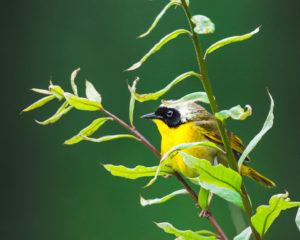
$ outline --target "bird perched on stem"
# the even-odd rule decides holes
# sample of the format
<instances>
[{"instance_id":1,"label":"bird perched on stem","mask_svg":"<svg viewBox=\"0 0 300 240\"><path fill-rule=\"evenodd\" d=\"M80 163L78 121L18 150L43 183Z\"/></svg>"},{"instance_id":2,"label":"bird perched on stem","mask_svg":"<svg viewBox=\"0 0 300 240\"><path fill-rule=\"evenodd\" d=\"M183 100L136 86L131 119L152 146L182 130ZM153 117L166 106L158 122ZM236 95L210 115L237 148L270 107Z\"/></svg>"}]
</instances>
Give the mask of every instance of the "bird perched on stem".
<instances>
[{"instance_id":1,"label":"bird perched on stem","mask_svg":"<svg viewBox=\"0 0 300 240\"><path fill-rule=\"evenodd\" d=\"M214 116L201 106L193 102L178 102L174 101L168 102L164 102L154 113L146 114L141 118L151 119L155 122L161 135L161 152L162 156L173 147L183 143L198 142L205 141L214 143L223 149L223 144L218 130L216 121ZM216 159L220 163L226 166L228 165L225 154L215 149L205 146L201 146L196 148L183 150L188 154L201 159L205 159L209 161L213 164ZM174 169L182 173L184 176L192 178L198 176L197 172L186 165L180 154L178 154L169 160L166 164L169 164ZM276 186L274 182L273 182L245 164L243 164L241 168L241 174L247 176L265 186L270 187ZM245 148L241 140L231 132L227 131L231 146L237 160L243 152ZM245 160L249 162L249 157Z\"/></svg>"}]
</instances>

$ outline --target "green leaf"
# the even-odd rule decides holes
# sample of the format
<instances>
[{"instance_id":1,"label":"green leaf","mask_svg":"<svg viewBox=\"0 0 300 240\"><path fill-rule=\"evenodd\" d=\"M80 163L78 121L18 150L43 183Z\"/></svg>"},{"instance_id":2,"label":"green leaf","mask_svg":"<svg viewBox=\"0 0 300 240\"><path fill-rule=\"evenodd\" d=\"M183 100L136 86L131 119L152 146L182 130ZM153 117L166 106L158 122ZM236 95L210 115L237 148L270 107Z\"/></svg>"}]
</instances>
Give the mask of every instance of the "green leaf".
<instances>
[{"instance_id":1,"label":"green leaf","mask_svg":"<svg viewBox=\"0 0 300 240\"><path fill-rule=\"evenodd\" d=\"M163 9L158 15L155 19L154 21L148 30L144 33L139 36L138 37L138 38L142 38L148 35L156 26L167 10L173 5L181 5L181 1L170 1Z\"/></svg>"},{"instance_id":2,"label":"green leaf","mask_svg":"<svg viewBox=\"0 0 300 240\"><path fill-rule=\"evenodd\" d=\"M92 142L96 142L98 143L112 140L122 138L131 138L136 140L140 140L139 139L132 135L128 134L121 134L117 135L109 135L98 138L91 138L81 135L83 136L81 136L83 140L91 141Z\"/></svg>"},{"instance_id":3,"label":"green leaf","mask_svg":"<svg viewBox=\"0 0 300 240\"><path fill-rule=\"evenodd\" d=\"M199 159L189 155L181 151L180 154L183 158L184 161L187 166L198 171L200 176L192 179L194 183L196 181L204 188L224 199L235 204L243 209L243 204L241 196L241 183L242 179L240 175L235 171L220 164L216 166L212 166L210 162L204 159Z\"/></svg>"},{"instance_id":4,"label":"green leaf","mask_svg":"<svg viewBox=\"0 0 300 240\"><path fill-rule=\"evenodd\" d=\"M135 179L143 177L148 177L153 176L156 174L158 167L156 166L153 167L137 166L134 168L127 168L123 166L119 165L114 165L106 164L102 166L113 175L130 179ZM173 170L167 167L163 167L159 170L158 175L166 175L173 174Z\"/></svg>"},{"instance_id":5,"label":"green leaf","mask_svg":"<svg viewBox=\"0 0 300 240\"><path fill-rule=\"evenodd\" d=\"M86 95L89 100L96 102L101 104L102 99L100 94L97 91L93 85L93 84L86 80Z\"/></svg>"},{"instance_id":6,"label":"green leaf","mask_svg":"<svg viewBox=\"0 0 300 240\"><path fill-rule=\"evenodd\" d=\"M253 225L257 231L261 236L263 238L265 234L271 225L278 216L282 210L284 210L295 207L299 207L300 206L300 202L290 202L290 200L288 197L288 193L284 193L286 194L281 194L273 195L269 201L269 205L262 205L257 208L256 213L255 215L251 217L251 221Z\"/></svg>"},{"instance_id":7,"label":"green leaf","mask_svg":"<svg viewBox=\"0 0 300 240\"><path fill-rule=\"evenodd\" d=\"M298 208L297 214L295 220L298 230L300 231L300 208Z\"/></svg>"},{"instance_id":8,"label":"green leaf","mask_svg":"<svg viewBox=\"0 0 300 240\"><path fill-rule=\"evenodd\" d=\"M229 44L232 43L245 40L252 37L255 34L259 32L259 27L253 31L244 35L239 36L235 36L223 39L211 45L206 51L204 56L204 60L206 58L208 54L214 51L219 48Z\"/></svg>"},{"instance_id":9,"label":"green leaf","mask_svg":"<svg viewBox=\"0 0 300 240\"><path fill-rule=\"evenodd\" d=\"M164 88L156 92L147 94L139 94L135 92L135 88L134 90L133 87L128 86L130 92L134 95L135 99L141 102L152 100L156 100L170 90L172 87L186 78L190 76L195 76L201 79L201 75L192 71L191 71L184 73L177 77Z\"/></svg>"},{"instance_id":10,"label":"green leaf","mask_svg":"<svg viewBox=\"0 0 300 240\"><path fill-rule=\"evenodd\" d=\"M227 186L220 186L217 184L213 184L207 183L212 180L208 177L203 177L199 179L196 179L200 182L198 182L201 186L201 187L205 188L209 190L213 193L217 195L225 200L234 204L241 208L245 208L243 206L243 203L241 197L241 193L237 192L239 191L228 189Z\"/></svg>"},{"instance_id":11,"label":"green leaf","mask_svg":"<svg viewBox=\"0 0 300 240\"><path fill-rule=\"evenodd\" d=\"M47 103L48 102L54 99L56 97L52 95L51 95L40 99L23 110L22 109L21 113L30 111L37 108L41 107Z\"/></svg>"},{"instance_id":12,"label":"green leaf","mask_svg":"<svg viewBox=\"0 0 300 240\"><path fill-rule=\"evenodd\" d=\"M201 102L209 104L209 100L207 96L206 92L196 92L188 94L181 98L177 100L162 100L162 103L165 105L179 105L183 103L190 102Z\"/></svg>"},{"instance_id":13,"label":"green leaf","mask_svg":"<svg viewBox=\"0 0 300 240\"><path fill-rule=\"evenodd\" d=\"M178 4L179 6L179 4L182 5L182 1L180 0L173 0L173 2L177 2ZM185 0L187 6L188 5L189 7L190 3L190 0Z\"/></svg>"},{"instance_id":14,"label":"green leaf","mask_svg":"<svg viewBox=\"0 0 300 240\"><path fill-rule=\"evenodd\" d=\"M133 94L131 92L131 95L129 107L129 118L131 125L132 127L133 125L133 118L134 110L135 102L135 98ZM139 77L137 77L134 81L132 86L131 88L135 93L136 89L136 86L139 80Z\"/></svg>"},{"instance_id":15,"label":"green leaf","mask_svg":"<svg viewBox=\"0 0 300 240\"><path fill-rule=\"evenodd\" d=\"M57 111L54 115L42 122L36 120L37 123L42 125L46 125L50 123L54 123L59 120L62 116L70 111L73 107L71 106L68 107L68 103L66 100Z\"/></svg>"},{"instance_id":16,"label":"green leaf","mask_svg":"<svg viewBox=\"0 0 300 240\"><path fill-rule=\"evenodd\" d=\"M63 89L59 86L57 85L53 85L51 81L50 84L49 89L52 94L57 98L60 100L62 100L64 97L64 93Z\"/></svg>"},{"instance_id":17,"label":"green leaf","mask_svg":"<svg viewBox=\"0 0 300 240\"><path fill-rule=\"evenodd\" d=\"M274 108L274 102L272 97L270 93L268 92L271 102L270 108L269 112L262 129L261 130L250 142L247 146L246 148L239 159L238 164L239 167L241 167L244 161L249 154L251 152L261 139L272 126L273 126L274 116L273 112Z\"/></svg>"},{"instance_id":18,"label":"green leaf","mask_svg":"<svg viewBox=\"0 0 300 240\"><path fill-rule=\"evenodd\" d=\"M201 234L202 231L197 233L190 230L186 230L184 231L176 229L172 224L165 222L161 223L155 223L158 227L162 229L167 233L169 233L175 235L176 237L180 237L186 240L215 240L217 239L214 233L213 233L206 231L205 230L204 234Z\"/></svg>"},{"instance_id":19,"label":"green leaf","mask_svg":"<svg viewBox=\"0 0 300 240\"><path fill-rule=\"evenodd\" d=\"M228 118L231 117L232 119L239 120L243 120L245 119L252 114L252 109L250 105L246 105L245 108L248 110L244 111L244 110L240 105L236 105L238 106L232 107L232 108L228 110L224 110L219 112L215 114L215 117L220 120L223 121Z\"/></svg>"},{"instance_id":20,"label":"green leaf","mask_svg":"<svg viewBox=\"0 0 300 240\"><path fill-rule=\"evenodd\" d=\"M170 0L174 2L175 2L179 5L182 5L182 1L180 0ZM185 0L185 1L187 5L188 7L189 5L189 0Z\"/></svg>"},{"instance_id":21,"label":"green leaf","mask_svg":"<svg viewBox=\"0 0 300 240\"><path fill-rule=\"evenodd\" d=\"M161 162L165 161L166 160L171 157L171 158L177 154L178 152L183 150L196 148L202 146L213 148L220 151L224 153L223 149L219 148L215 143L211 142L193 142L189 143L185 143L177 145L172 148L162 157Z\"/></svg>"},{"instance_id":22,"label":"green leaf","mask_svg":"<svg viewBox=\"0 0 300 240\"><path fill-rule=\"evenodd\" d=\"M233 240L249 240L251 236L252 232L251 228L249 227L248 227L242 231L239 235L235 236Z\"/></svg>"},{"instance_id":23,"label":"green leaf","mask_svg":"<svg viewBox=\"0 0 300 240\"><path fill-rule=\"evenodd\" d=\"M64 95L69 104L77 109L82 110L91 111L95 111L100 110L102 109L102 105L100 103L93 101L89 100L85 98L78 97L72 94L68 93L64 93Z\"/></svg>"},{"instance_id":24,"label":"green leaf","mask_svg":"<svg viewBox=\"0 0 300 240\"><path fill-rule=\"evenodd\" d=\"M185 33L191 34L190 33L190 32L186 30L182 29L179 29L167 35L163 38L156 44L154 46L140 61L134 64L129 68L125 71L130 71L134 70L138 68L142 65L142 63L146 61L148 58L149 57L157 51L164 45L169 41L175 38L179 35Z\"/></svg>"},{"instance_id":25,"label":"green leaf","mask_svg":"<svg viewBox=\"0 0 300 240\"><path fill-rule=\"evenodd\" d=\"M199 205L202 210L208 210L209 206L210 191L206 189L201 187L200 190L198 197L198 201Z\"/></svg>"},{"instance_id":26,"label":"green leaf","mask_svg":"<svg viewBox=\"0 0 300 240\"><path fill-rule=\"evenodd\" d=\"M74 95L78 96L77 84L76 86L75 82L75 79L77 75L80 70L80 68L79 68L75 70L74 70L71 75L71 85Z\"/></svg>"},{"instance_id":27,"label":"green leaf","mask_svg":"<svg viewBox=\"0 0 300 240\"><path fill-rule=\"evenodd\" d=\"M205 237L214 237L218 236L214 233L206 230L201 230L199 231L195 231L195 233L201 236ZM178 237L174 240L188 240L188 238L180 237ZM204 238L206 239L208 238Z\"/></svg>"},{"instance_id":28,"label":"green leaf","mask_svg":"<svg viewBox=\"0 0 300 240\"><path fill-rule=\"evenodd\" d=\"M47 95L51 95L52 93L50 91L42 89L33 88L29 90L42 94Z\"/></svg>"},{"instance_id":29,"label":"green leaf","mask_svg":"<svg viewBox=\"0 0 300 240\"><path fill-rule=\"evenodd\" d=\"M202 15L196 15L191 18L192 22L196 25L194 29L194 31L198 34L204 34L213 33L215 30L215 26L213 22L207 17Z\"/></svg>"},{"instance_id":30,"label":"green leaf","mask_svg":"<svg viewBox=\"0 0 300 240\"><path fill-rule=\"evenodd\" d=\"M111 118L107 117L109 118L99 118L93 121L90 125L83 129L76 135L70 139L66 140L64 143L64 144L69 145L77 143L83 140L83 137L81 136L89 136L93 134L93 133L99 129L99 127L103 125L106 121L111 120L113 119Z\"/></svg>"},{"instance_id":31,"label":"green leaf","mask_svg":"<svg viewBox=\"0 0 300 240\"><path fill-rule=\"evenodd\" d=\"M202 146L210 147L218 150L224 152L224 151L215 144L211 142L194 142L190 143L185 143L177 145L172 148L161 158L159 166L157 171L159 171L160 168L163 162L170 158L173 158L178 152L182 150L196 148ZM151 181L144 187L148 187L151 185L156 181L157 177L157 175L155 175L153 179L149 180Z\"/></svg>"},{"instance_id":32,"label":"green leaf","mask_svg":"<svg viewBox=\"0 0 300 240\"><path fill-rule=\"evenodd\" d=\"M144 199L141 195L140 198L140 203L142 206L146 206L150 205L163 203L178 195L187 194L188 194L188 191L186 189L183 189L175 191L174 192L168 195L161 198L159 198L148 200Z\"/></svg>"}]
</instances>

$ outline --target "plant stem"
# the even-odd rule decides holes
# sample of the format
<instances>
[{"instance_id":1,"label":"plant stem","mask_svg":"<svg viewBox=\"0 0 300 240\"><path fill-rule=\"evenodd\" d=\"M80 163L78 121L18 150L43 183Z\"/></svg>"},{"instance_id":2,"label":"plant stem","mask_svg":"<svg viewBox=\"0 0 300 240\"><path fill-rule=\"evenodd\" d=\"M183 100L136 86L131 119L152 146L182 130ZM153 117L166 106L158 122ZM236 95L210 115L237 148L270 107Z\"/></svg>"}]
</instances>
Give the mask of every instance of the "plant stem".
<instances>
[{"instance_id":1,"label":"plant stem","mask_svg":"<svg viewBox=\"0 0 300 240\"><path fill-rule=\"evenodd\" d=\"M221 240L227 240L227 238L225 234L221 228L218 224L210 211L206 211L206 213L202 216L205 217L206 217L211 224L219 235ZM195 202L197 207L200 208L198 201L198 197L197 195L191 188L183 178L178 172L174 170L174 174L176 177L183 185L187 190L189 193L191 197Z\"/></svg>"},{"instance_id":2,"label":"plant stem","mask_svg":"<svg viewBox=\"0 0 300 240\"><path fill-rule=\"evenodd\" d=\"M206 62L206 58L204 60L199 39L198 34L194 32L195 25L192 21L192 15L190 10L185 0L181 0L182 4L190 26L192 35L192 39L196 54L199 69L202 76L202 82L204 89L207 94L212 112L215 115L218 111L216 100L214 96L207 69ZM230 168L238 172L238 168L237 163L235 158L226 132L225 123L217 119L216 120L217 124L222 140L227 157L228 164ZM253 214L251 204L243 182L241 187L242 193L241 195L246 214L251 228L254 236L257 240L261 239L259 235L253 226L251 222L251 217Z\"/></svg>"},{"instance_id":3,"label":"plant stem","mask_svg":"<svg viewBox=\"0 0 300 240\"><path fill-rule=\"evenodd\" d=\"M107 109L102 108L102 111L119 123L121 125L127 129L135 135L139 140L141 142L145 144L160 160L161 156L161 155L159 151L143 136L140 132L136 130L134 126L132 127L130 126L122 120L118 118L118 117L106 110Z\"/></svg>"},{"instance_id":4,"label":"plant stem","mask_svg":"<svg viewBox=\"0 0 300 240\"><path fill-rule=\"evenodd\" d=\"M138 131L134 126L132 127L130 126L122 120L110 112L103 108L99 109L112 118L117 122L135 135L139 140L141 142L145 145L160 159L161 159L161 155L159 151ZM198 197L194 190L192 189L184 179L177 171L173 170L174 172L174 176L179 180L189 193L191 197L195 202L197 207L199 207L198 201ZM221 228L213 217L211 212L207 212L207 215L205 216L214 228L219 235L221 240L227 240L227 238Z\"/></svg>"},{"instance_id":5,"label":"plant stem","mask_svg":"<svg viewBox=\"0 0 300 240\"><path fill-rule=\"evenodd\" d=\"M173 169L174 173L174 174L176 177L182 184L187 190L189 193L191 197L195 202L197 207L200 208L198 201L198 197L194 190L192 189L191 188L184 179L178 172Z\"/></svg>"}]
</instances>

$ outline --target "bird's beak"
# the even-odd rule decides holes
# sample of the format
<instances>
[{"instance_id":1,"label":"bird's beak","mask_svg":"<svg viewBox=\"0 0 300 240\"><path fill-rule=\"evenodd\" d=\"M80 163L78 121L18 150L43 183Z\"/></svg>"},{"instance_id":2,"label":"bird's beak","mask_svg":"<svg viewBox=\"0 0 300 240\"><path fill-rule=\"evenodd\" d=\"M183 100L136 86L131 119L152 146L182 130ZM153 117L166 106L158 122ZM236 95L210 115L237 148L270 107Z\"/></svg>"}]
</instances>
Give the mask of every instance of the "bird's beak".
<instances>
[{"instance_id":1,"label":"bird's beak","mask_svg":"<svg viewBox=\"0 0 300 240\"><path fill-rule=\"evenodd\" d=\"M162 117L157 115L154 113L151 113L141 116L141 118L150 119L161 119Z\"/></svg>"}]
</instances>

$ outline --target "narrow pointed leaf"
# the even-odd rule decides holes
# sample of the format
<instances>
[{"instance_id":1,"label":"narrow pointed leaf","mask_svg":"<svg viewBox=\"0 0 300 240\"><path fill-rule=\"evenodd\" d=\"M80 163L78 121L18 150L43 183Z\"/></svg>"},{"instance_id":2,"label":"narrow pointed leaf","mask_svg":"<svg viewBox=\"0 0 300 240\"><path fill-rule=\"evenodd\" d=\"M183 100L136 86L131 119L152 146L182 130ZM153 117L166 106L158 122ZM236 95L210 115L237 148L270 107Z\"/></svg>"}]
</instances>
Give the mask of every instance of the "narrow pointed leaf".
<instances>
[{"instance_id":1,"label":"narrow pointed leaf","mask_svg":"<svg viewBox=\"0 0 300 240\"><path fill-rule=\"evenodd\" d=\"M52 95L51 95L40 99L23 110L22 109L21 113L23 112L27 112L37 108L41 107L47 103L48 102L54 99L56 97Z\"/></svg>"},{"instance_id":2,"label":"narrow pointed leaf","mask_svg":"<svg viewBox=\"0 0 300 240\"><path fill-rule=\"evenodd\" d=\"M53 85L51 82L49 88L49 89L52 94L57 98L60 100L62 100L64 97L64 93L63 89L59 86L57 85Z\"/></svg>"},{"instance_id":3,"label":"narrow pointed leaf","mask_svg":"<svg viewBox=\"0 0 300 240\"><path fill-rule=\"evenodd\" d=\"M58 113L58 114L64 111L69 105L67 101L65 101L57 111L56 113Z\"/></svg>"},{"instance_id":4,"label":"narrow pointed leaf","mask_svg":"<svg viewBox=\"0 0 300 240\"><path fill-rule=\"evenodd\" d=\"M213 239L218 239L215 233L209 231L203 230L199 230L201 231L196 231L194 232L202 237L216 237ZM178 237L174 240L189 240L189 238L179 237ZM208 238L203 238L206 239Z\"/></svg>"},{"instance_id":5,"label":"narrow pointed leaf","mask_svg":"<svg viewBox=\"0 0 300 240\"><path fill-rule=\"evenodd\" d=\"M215 240L217 239L215 235L213 233L209 233L212 235L204 234L202 236L201 232L196 233L196 232L189 230L187 230L183 231L175 228L172 224L165 222L161 223L155 223L158 227L162 229L167 233L169 233L186 240ZM209 231L205 231L206 234Z\"/></svg>"},{"instance_id":6,"label":"narrow pointed leaf","mask_svg":"<svg viewBox=\"0 0 300 240\"><path fill-rule=\"evenodd\" d=\"M187 154L181 151L180 154L183 158L184 161L187 166L199 172L199 177L194 178L191 180L196 181L204 188L224 199L235 204L243 209L243 205L241 197L241 184L242 180L240 175L235 171L229 168L228 168L221 164L214 166L208 161L204 159L199 159Z\"/></svg>"},{"instance_id":7,"label":"narrow pointed leaf","mask_svg":"<svg viewBox=\"0 0 300 240\"><path fill-rule=\"evenodd\" d=\"M300 232L300 208L299 206L295 220L296 224L297 227Z\"/></svg>"},{"instance_id":8,"label":"narrow pointed leaf","mask_svg":"<svg viewBox=\"0 0 300 240\"><path fill-rule=\"evenodd\" d=\"M215 143L211 142L192 142L190 143L185 143L177 145L172 148L162 157L161 162L162 162L175 155L180 151L188 149L191 149L203 146L212 148L220 151L224 153L223 149L219 148Z\"/></svg>"},{"instance_id":9,"label":"narrow pointed leaf","mask_svg":"<svg viewBox=\"0 0 300 240\"><path fill-rule=\"evenodd\" d=\"M196 25L194 29L194 31L198 34L204 34L213 33L215 30L215 26L213 22L207 17L202 15L196 15L191 18L192 22Z\"/></svg>"},{"instance_id":10,"label":"narrow pointed leaf","mask_svg":"<svg viewBox=\"0 0 300 240\"><path fill-rule=\"evenodd\" d=\"M130 179L135 179L143 177L147 177L154 176L156 173L158 168L157 166L153 167L137 166L134 168L128 168L120 165L116 165L106 164L102 166L113 175ZM166 167L162 167L158 173L158 175L168 175L173 173L173 169Z\"/></svg>"},{"instance_id":11,"label":"narrow pointed leaf","mask_svg":"<svg viewBox=\"0 0 300 240\"><path fill-rule=\"evenodd\" d=\"M182 5L182 1L180 0L170 0L174 2L175 2L179 5ZM187 5L188 7L189 5L189 0L185 0L185 1Z\"/></svg>"},{"instance_id":12,"label":"narrow pointed leaf","mask_svg":"<svg viewBox=\"0 0 300 240\"><path fill-rule=\"evenodd\" d=\"M78 97L72 94L68 93L64 93L64 95L69 104L77 109L82 110L91 111L95 111L100 110L102 109L102 105L100 103L93 101L90 100L85 98Z\"/></svg>"},{"instance_id":13,"label":"narrow pointed leaf","mask_svg":"<svg viewBox=\"0 0 300 240\"><path fill-rule=\"evenodd\" d=\"M232 119L239 120L243 120L245 119L252 114L252 109L250 105L246 105L245 107L247 110L245 111L240 105L236 105L238 106L232 107L232 108L228 110L224 110L219 112L215 114L215 117L220 120L223 121L228 118L231 117Z\"/></svg>"},{"instance_id":14,"label":"narrow pointed leaf","mask_svg":"<svg viewBox=\"0 0 300 240\"><path fill-rule=\"evenodd\" d=\"M152 100L156 100L170 90L173 86L190 76L195 76L199 78L201 78L201 75L192 71L190 71L185 73L184 73L177 77L164 88L156 92L147 94L139 94L134 91L136 90L129 86L129 88L130 92L134 95L135 99L141 102Z\"/></svg>"},{"instance_id":15,"label":"narrow pointed leaf","mask_svg":"<svg viewBox=\"0 0 300 240\"><path fill-rule=\"evenodd\" d=\"M197 179L200 186L209 190L213 193L217 195L227 201L230 202L243 209L244 208L241 196L241 195L242 194L235 190L232 190L223 186L220 186L216 184L213 184L207 183L212 179L204 177L199 180L200 179ZM195 179L194 179L192 180L197 180Z\"/></svg>"},{"instance_id":16,"label":"narrow pointed leaf","mask_svg":"<svg viewBox=\"0 0 300 240\"><path fill-rule=\"evenodd\" d=\"M204 57L205 59L207 55L212 52L219 48L229 44L232 43L245 40L252 37L255 34L259 32L259 27L253 31L244 35L236 36L231 37L223 39L215 43L209 47L206 51Z\"/></svg>"},{"instance_id":17,"label":"narrow pointed leaf","mask_svg":"<svg viewBox=\"0 0 300 240\"><path fill-rule=\"evenodd\" d=\"M42 94L47 95L51 95L52 93L48 90L33 88L29 90Z\"/></svg>"},{"instance_id":18,"label":"narrow pointed leaf","mask_svg":"<svg viewBox=\"0 0 300 240\"><path fill-rule=\"evenodd\" d=\"M83 137L81 136L89 136L93 134L93 133L99 129L99 127L103 125L106 121L111 120L113 119L111 118L99 118L95 120L94 120L90 125L83 129L76 135L70 139L65 141L64 144L69 145L77 143L83 140Z\"/></svg>"},{"instance_id":19,"label":"narrow pointed leaf","mask_svg":"<svg viewBox=\"0 0 300 240\"><path fill-rule=\"evenodd\" d=\"M41 122L36 120L37 123L42 125L46 125L50 123L54 123L59 120L62 116L70 111L73 107L71 106L68 107L68 103L66 100L62 105L57 111L54 115L44 121Z\"/></svg>"},{"instance_id":20,"label":"narrow pointed leaf","mask_svg":"<svg viewBox=\"0 0 300 240\"><path fill-rule=\"evenodd\" d=\"M140 61L136 63L126 70L127 71L131 71L136 69L140 67L142 64L144 62L153 54L157 51L164 45L171 40L175 38L179 35L185 33L191 34L190 33L190 32L186 30L182 29L178 29L180 30L175 30L175 31L167 35L163 38L156 44L154 46Z\"/></svg>"},{"instance_id":21,"label":"narrow pointed leaf","mask_svg":"<svg viewBox=\"0 0 300 240\"><path fill-rule=\"evenodd\" d=\"M161 198L152 199L148 200L144 199L141 195L140 198L140 203L142 206L146 206L150 205L163 203L178 195L187 194L188 194L188 191L186 189L183 189L175 191L174 192L168 195Z\"/></svg>"},{"instance_id":22,"label":"narrow pointed leaf","mask_svg":"<svg viewBox=\"0 0 300 240\"><path fill-rule=\"evenodd\" d=\"M161 158L159 166L157 171L159 171L160 167L161 167L163 162L170 158L174 157L179 151L189 149L196 148L202 146L210 147L218 150L223 152L224 151L215 144L211 142L193 142L191 143L185 143L175 146L172 148ZM151 181L144 187L148 187L151 185L156 181L157 177L157 175L155 175L153 179L149 180Z\"/></svg>"},{"instance_id":23,"label":"narrow pointed leaf","mask_svg":"<svg viewBox=\"0 0 300 240\"><path fill-rule=\"evenodd\" d=\"M173 5L178 5L182 4L177 1L170 1L163 9L158 15L155 19L151 26L150 27L145 33L141 34L138 38L142 38L148 35L156 26L167 10Z\"/></svg>"},{"instance_id":24,"label":"narrow pointed leaf","mask_svg":"<svg viewBox=\"0 0 300 240\"><path fill-rule=\"evenodd\" d=\"M270 93L268 92L271 102L270 108L269 112L262 129L261 130L250 142L247 146L243 153L239 159L238 164L239 167L241 167L244 161L249 154L255 147L261 139L272 126L273 126L274 116L273 112L274 108L274 102L272 97Z\"/></svg>"},{"instance_id":25,"label":"narrow pointed leaf","mask_svg":"<svg viewBox=\"0 0 300 240\"><path fill-rule=\"evenodd\" d=\"M75 82L75 79L77 75L80 70L80 68L79 68L75 70L74 70L71 75L71 85L74 95L78 96L77 84L76 86Z\"/></svg>"},{"instance_id":26,"label":"narrow pointed leaf","mask_svg":"<svg viewBox=\"0 0 300 240\"><path fill-rule=\"evenodd\" d=\"M202 210L207 210L209 207L209 201L210 195L210 191L206 189L201 187L200 190L198 197L198 201L199 205Z\"/></svg>"},{"instance_id":27,"label":"narrow pointed leaf","mask_svg":"<svg viewBox=\"0 0 300 240\"><path fill-rule=\"evenodd\" d=\"M135 102L135 98L132 92L131 94L129 108L129 119L132 127L133 125L133 118L134 110ZM135 93L136 89L136 86L139 80L138 76L134 81L132 86L131 88Z\"/></svg>"},{"instance_id":28,"label":"narrow pointed leaf","mask_svg":"<svg viewBox=\"0 0 300 240\"><path fill-rule=\"evenodd\" d=\"M281 194L273 195L269 201L269 205L262 205L257 208L256 213L255 215L251 217L251 221L253 225L262 238L263 238L265 234L271 225L278 216L282 210L284 210L295 207L299 207L300 206L300 202L290 202L290 200L288 197L288 193L284 193L286 194Z\"/></svg>"},{"instance_id":29,"label":"narrow pointed leaf","mask_svg":"<svg viewBox=\"0 0 300 240\"><path fill-rule=\"evenodd\" d=\"M100 94L98 92L93 85L93 84L86 80L86 95L89 100L97 102L101 104L102 99Z\"/></svg>"},{"instance_id":30,"label":"narrow pointed leaf","mask_svg":"<svg viewBox=\"0 0 300 240\"><path fill-rule=\"evenodd\" d=\"M203 237L213 237L217 237L215 233L205 230L201 230L199 231L195 231L195 233ZM178 237L174 240L188 240L188 238L180 237ZM204 238L206 239L208 238Z\"/></svg>"},{"instance_id":31,"label":"narrow pointed leaf","mask_svg":"<svg viewBox=\"0 0 300 240\"><path fill-rule=\"evenodd\" d=\"M183 103L190 102L201 102L209 104L209 101L206 92L196 92L188 94L187 95L177 100L162 100L162 103L165 105L179 105Z\"/></svg>"},{"instance_id":32,"label":"narrow pointed leaf","mask_svg":"<svg viewBox=\"0 0 300 240\"><path fill-rule=\"evenodd\" d=\"M92 138L84 136L81 136L83 140L91 141L92 142L96 142L98 143L112 140L122 138L131 138L137 140L139 139L134 136L129 134L121 134L117 135L109 135L98 138Z\"/></svg>"},{"instance_id":33,"label":"narrow pointed leaf","mask_svg":"<svg viewBox=\"0 0 300 240\"><path fill-rule=\"evenodd\" d=\"M235 236L233 240L249 240L251 236L252 232L251 228L249 227L248 227L242 231L239 235Z\"/></svg>"}]
</instances>

